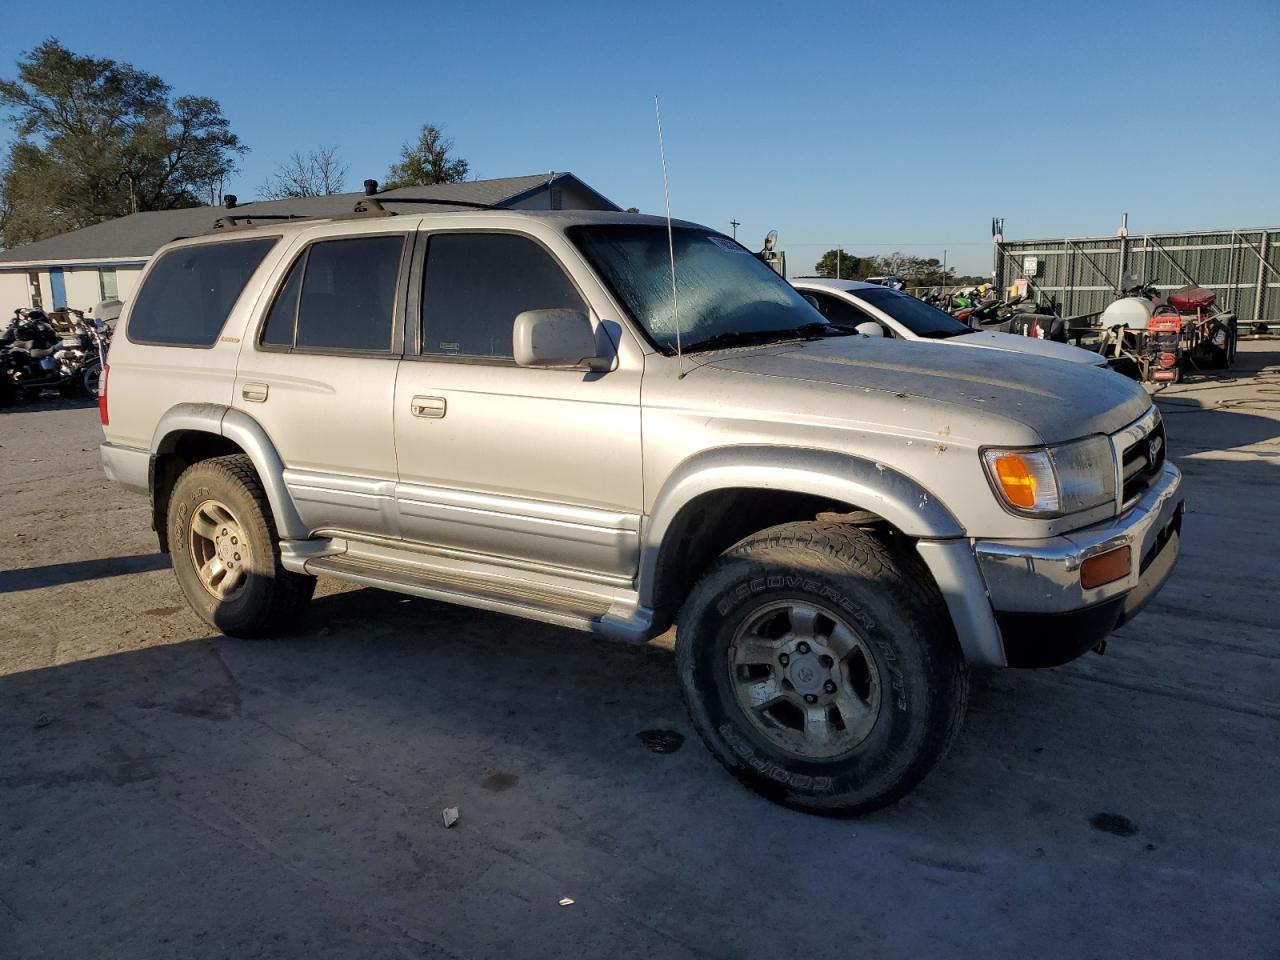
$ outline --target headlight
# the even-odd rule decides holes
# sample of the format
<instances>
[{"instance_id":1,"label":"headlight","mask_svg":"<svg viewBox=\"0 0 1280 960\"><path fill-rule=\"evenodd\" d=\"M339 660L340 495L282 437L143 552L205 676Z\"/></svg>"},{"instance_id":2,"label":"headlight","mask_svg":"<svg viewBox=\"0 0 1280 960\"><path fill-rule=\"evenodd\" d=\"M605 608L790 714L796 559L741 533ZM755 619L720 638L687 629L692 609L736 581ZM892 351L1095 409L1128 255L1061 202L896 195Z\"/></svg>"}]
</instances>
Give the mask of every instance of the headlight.
<instances>
[{"instance_id":1,"label":"headlight","mask_svg":"<svg viewBox=\"0 0 1280 960\"><path fill-rule=\"evenodd\" d=\"M1074 442L1041 448L1017 450L987 449L981 454L994 489L1009 509L1020 514L1035 516L1060 516L1079 512L1114 501L1116 490L1115 464L1110 440L1101 435Z\"/></svg>"}]
</instances>

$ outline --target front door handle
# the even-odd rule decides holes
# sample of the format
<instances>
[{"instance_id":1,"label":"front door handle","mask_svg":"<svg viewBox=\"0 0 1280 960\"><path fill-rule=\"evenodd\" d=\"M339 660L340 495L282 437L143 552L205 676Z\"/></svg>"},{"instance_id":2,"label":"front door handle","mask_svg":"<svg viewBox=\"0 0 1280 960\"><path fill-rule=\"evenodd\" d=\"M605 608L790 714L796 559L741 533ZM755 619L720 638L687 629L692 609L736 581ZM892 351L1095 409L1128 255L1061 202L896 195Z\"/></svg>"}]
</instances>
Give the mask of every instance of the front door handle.
<instances>
[{"instance_id":1,"label":"front door handle","mask_svg":"<svg viewBox=\"0 0 1280 960\"><path fill-rule=\"evenodd\" d=\"M437 419L445 416L447 406L445 397L414 396L411 401L411 411L413 416L423 418L432 418Z\"/></svg>"},{"instance_id":2,"label":"front door handle","mask_svg":"<svg viewBox=\"0 0 1280 960\"><path fill-rule=\"evenodd\" d=\"M250 382L242 385L242 396L246 401L257 402L265 402L268 396L268 385L264 383Z\"/></svg>"}]
</instances>

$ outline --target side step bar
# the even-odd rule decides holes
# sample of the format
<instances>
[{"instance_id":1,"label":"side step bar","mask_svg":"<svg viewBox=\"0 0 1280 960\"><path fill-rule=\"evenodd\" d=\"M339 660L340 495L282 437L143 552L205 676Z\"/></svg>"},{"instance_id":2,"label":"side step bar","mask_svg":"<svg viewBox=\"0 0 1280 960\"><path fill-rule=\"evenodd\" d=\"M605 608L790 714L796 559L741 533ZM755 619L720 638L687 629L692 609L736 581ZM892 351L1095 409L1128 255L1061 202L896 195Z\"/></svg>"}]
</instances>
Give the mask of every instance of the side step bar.
<instances>
[{"instance_id":1,"label":"side step bar","mask_svg":"<svg viewBox=\"0 0 1280 960\"><path fill-rule=\"evenodd\" d=\"M630 642L646 642L652 612L638 607L634 589L575 580L560 574L524 572L474 559L463 559L442 553L334 538L281 543L282 563L288 569L313 575L325 575L362 585L497 612L604 635Z\"/></svg>"}]
</instances>

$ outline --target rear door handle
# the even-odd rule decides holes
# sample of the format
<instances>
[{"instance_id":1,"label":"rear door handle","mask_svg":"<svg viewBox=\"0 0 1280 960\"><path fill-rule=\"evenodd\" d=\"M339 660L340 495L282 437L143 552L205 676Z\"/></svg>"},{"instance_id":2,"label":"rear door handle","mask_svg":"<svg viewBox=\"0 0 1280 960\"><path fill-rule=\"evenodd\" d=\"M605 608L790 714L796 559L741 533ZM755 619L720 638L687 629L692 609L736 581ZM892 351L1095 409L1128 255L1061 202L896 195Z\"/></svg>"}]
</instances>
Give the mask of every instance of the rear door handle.
<instances>
[{"instance_id":1,"label":"rear door handle","mask_svg":"<svg viewBox=\"0 0 1280 960\"><path fill-rule=\"evenodd\" d=\"M442 397L416 396L411 399L410 407L413 416L423 418L444 418L447 407L446 399Z\"/></svg>"},{"instance_id":2,"label":"rear door handle","mask_svg":"<svg viewBox=\"0 0 1280 960\"><path fill-rule=\"evenodd\" d=\"M268 396L268 385L264 383L252 382L242 384L242 396L246 401L257 402L265 402Z\"/></svg>"}]
</instances>

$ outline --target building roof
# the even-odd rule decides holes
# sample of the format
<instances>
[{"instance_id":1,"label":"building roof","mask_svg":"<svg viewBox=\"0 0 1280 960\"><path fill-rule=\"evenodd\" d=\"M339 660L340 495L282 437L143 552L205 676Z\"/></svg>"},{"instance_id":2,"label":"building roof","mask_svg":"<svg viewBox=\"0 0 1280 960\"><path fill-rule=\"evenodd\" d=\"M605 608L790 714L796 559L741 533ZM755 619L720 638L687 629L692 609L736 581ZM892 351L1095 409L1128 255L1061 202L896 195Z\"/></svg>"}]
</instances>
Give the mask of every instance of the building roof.
<instances>
[{"instance_id":1,"label":"building roof","mask_svg":"<svg viewBox=\"0 0 1280 960\"><path fill-rule=\"evenodd\" d=\"M201 207L136 213L0 252L0 268L57 264L145 261L162 245L179 238L203 234L211 228L216 217L228 215L226 207ZM418 203L395 206L396 197L445 200L502 206L512 205L552 184L570 184L593 199L601 208L614 211L621 209L571 173L550 173L537 175L400 188L375 194L385 207L398 212L422 212L431 208ZM357 201L365 196L362 192L309 198L248 202L235 206L235 215L291 215L319 217L350 213Z\"/></svg>"}]
</instances>

